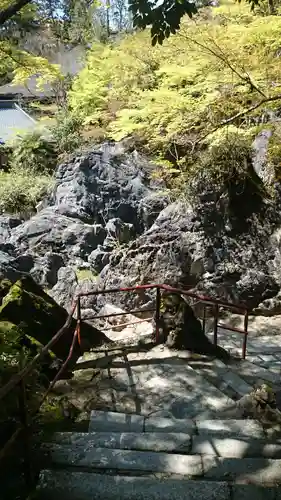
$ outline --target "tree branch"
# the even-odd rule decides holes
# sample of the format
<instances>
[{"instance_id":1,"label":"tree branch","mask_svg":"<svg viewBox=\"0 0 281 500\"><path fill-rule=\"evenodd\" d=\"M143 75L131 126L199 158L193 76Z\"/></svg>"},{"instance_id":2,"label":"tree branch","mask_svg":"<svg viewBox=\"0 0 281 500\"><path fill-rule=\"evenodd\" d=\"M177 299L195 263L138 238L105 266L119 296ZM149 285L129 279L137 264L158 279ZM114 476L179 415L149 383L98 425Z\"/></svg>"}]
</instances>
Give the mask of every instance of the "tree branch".
<instances>
[{"instance_id":1,"label":"tree branch","mask_svg":"<svg viewBox=\"0 0 281 500\"><path fill-rule=\"evenodd\" d=\"M196 145L206 139L206 137L215 132L220 128L231 123L236 120L236 119L241 117L260 107L264 104L268 102L272 102L281 99L281 94L278 94L278 95L262 99L262 100L246 109L245 109L226 119L222 121L215 127L212 130L205 134L196 141L194 145L193 150Z\"/></svg>"},{"instance_id":2,"label":"tree branch","mask_svg":"<svg viewBox=\"0 0 281 500\"><path fill-rule=\"evenodd\" d=\"M211 41L215 46L218 52L209 46L187 35L182 35L184 34L179 33L179 37L180 36L193 43L206 51L210 53L218 59L219 59L239 78L247 83L261 95L265 98L267 97L262 90L260 90L258 86L254 83L250 76L246 70L244 75L237 69L235 68L224 53L220 46L217 44L215 40L211 39Z\"/></svg>"},{"instance_id":3,"label":"tree branch","mask_svg":"<svg viewBox=\"0 0 281 500\"><path fill-rule=\"evenodd\" d=\"M29 4L33 0L18 0L14 3L13 3L6 8L2 10L0 10L0 26L2 25L8 20L20 11L25 5Z\"/></svg>"}]
</instances>

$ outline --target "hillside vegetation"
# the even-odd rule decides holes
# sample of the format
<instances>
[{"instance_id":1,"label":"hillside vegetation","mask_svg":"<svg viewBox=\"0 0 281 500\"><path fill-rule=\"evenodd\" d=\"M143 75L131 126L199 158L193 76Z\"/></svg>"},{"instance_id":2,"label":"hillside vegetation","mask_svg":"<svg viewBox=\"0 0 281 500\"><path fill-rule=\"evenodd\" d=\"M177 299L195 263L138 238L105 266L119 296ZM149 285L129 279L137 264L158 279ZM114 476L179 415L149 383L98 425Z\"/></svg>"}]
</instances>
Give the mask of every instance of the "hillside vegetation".
<instances>
[{"instance_id":1,"label":"hillside vegetation","mask_svg":"<svg viewBox=\"0 0 281 500\"><path fill-rule=\"evenodd\" d=\"M56 158L47 161L50 168L46 170L38 137L28 138L18 146L10 162L12 169L0 178L0 191L3 195L0 207L3 211L28 211L33 209L41 196L47 192L52 182L50 175L56 163L85 142L92 144L105 139L118 140L129 137L137 148L152 156L158 162L159 168L156 174L167 181L167 185L173 188L175 194L191 185L190 180L198 175L198 170L213 181L238 171L242 177L248 174L249 161L252 141L261 129L270 128L274 132L270 141L268 160L269 171L274 173L279 181L281 172L281 128L278 121L281 108L280 58L281 10L275 4L275 15L269 15L267 3L262 0L253 12L247 2L238 3L233 0L221 0L219 7L207 7L200 9L199 14L191 19L187 17L182 20L181 30L160 45L152 46L150 29L129 34L120 33L116 38L100 42L96 41L87 52L87 65L74 80L67 94L67 100L57 114L53 130ZM18 179L16 172L20 163L23 168ZM31 177L35 174L36 180L34 184L29 182L29 171Z\"/></svg>"},{"instance_id":2,"label":"hillside vegetation","mask_svg":"<svg viewBox=\"0 0 281 500\"><path fill-rule=\"evenodd\" d=\"M132 34L111 45L95 44L89 52L87 66L75 80L69 95L69 102L75 116L81 116L85 125L100 128L106 136L118 140L130 135L147 151L157 156L182 165L190 164L191 153L201 148L204 143L215 145L222 141L235 139L247 146L258 131L261 123L271 121L271 111L279 111L281 95L280 70L281 47L280 43L281 19L278 15L270 16L260 12L251 12L248 4L239 4L228 1L219 7L203 9L193 20L184 18L180 32L164 42L162 46L151 47L149 30Z\"/></svg>"}]
</instances>

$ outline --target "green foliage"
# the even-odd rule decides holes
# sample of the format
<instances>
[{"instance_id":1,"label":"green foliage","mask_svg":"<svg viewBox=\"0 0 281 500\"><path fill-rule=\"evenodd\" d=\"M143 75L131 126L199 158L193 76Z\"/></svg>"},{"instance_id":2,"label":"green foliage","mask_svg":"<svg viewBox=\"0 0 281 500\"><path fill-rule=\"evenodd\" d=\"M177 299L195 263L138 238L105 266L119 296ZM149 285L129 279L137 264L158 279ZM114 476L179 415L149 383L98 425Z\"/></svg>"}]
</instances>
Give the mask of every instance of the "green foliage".
<instances>
[{"instance_id":1,"label":"green foliage","mask_svg":"<svg viewBox=\"0 0 281 500\"><path fill-rule=\"evenodd\" d=\"M38 130L24 135L16 140L13 146L13 150L11 158L11 165L14 170L23 173L28 172L41 175L51 173L54 171L57 163L57 152L55 146L51 141L44 138Z\"/></svg>"},{"instance_id":2,"label":"green foliage","mask_svg":"<svg viewBox=\"0 0 281 500\"><path fill-rule=\"evenodd\" d=\"M15 168L13 168L8 172L0 172L0 212L16 213L24 215L34 212L37 204L50 190L53 184L53 178L49 175L34 175L34 171L19 171Z\"/></svg>"},{"instance_id":3,"label":"green foliage","mask_svg":"<svg viewBox=\"0 0 281 500\"><path fill-rule=\"evenodd\" d=\"M51 83L56 81L62 77L59 65L51 64L43 57L35 56L17 47L17 45L13 45L9 40L0 40L0 75L8 73L13 75L13 84L25 84L29 77L35 74L38 75L37 85L40 89L46 82Z\"/></svg>"},{"instance_id":4,"label":"green foliage","mask_svg":"<svg viewBox=\"0 0 281 500\"><path fill-rule=\"evenodd\" d=\"M223 183L227 183L237 176L240 181L248 177L252 151L251 144L252 142L250 134L248 136L233 127L232 131L226 130L221 130L209 138L209 146L207 151L203 151L199 156L198 160L193 168L196 170L196 175L202 175L210 182L219 184ZM195 171L192 175L195 176Z\"/></svg>"},{"instance_id":5,"label":"green foliage","mask_svg":"<svg viewBox=\"0 0 281 500\"><path fill-rule=\"evenodd\" d=\"M181 30L161 46L150 47L149 33L144 31L127 36L110 47L95 43L89 53L86 67L75 80L69 95L69 102L74 114L81 116L85 124L102 125L111 138L118 140L131 135L150 152L168 159L174 164L191 153L195 146L223 125L224 121L230 119L229 125L241 130L243 135L248 128L246 117L250 116L258 120L264 109L275 110L279 105L279 99L266 102L248 114L247 109L268 97L273 98L279 94L279 74L278 53L281 18L277 16L259 17L249 11L249 6L229 2L217 8L202 10L195 23L187 19L182 22Z\"/></svg>"},{"instance_id":6,"label":"green foliage","mask_svg":"<svg viewBox=\"0 0 281 500\"><path fill-rule=\"evenodd\" d=\"M83 141L81 134L82 120L78 114L73 113L69 110L62 110L57 114L57 118L56 125L53 127L52 132L57 145L57 150L60 154L65 153L70 153L82 145Z\"/></svg>"},{"instance_id":7,"label":"green foliage","mask_svg":"<svg viewBox=\"0 0 281 500\"><path fill-rule=\"evenodd\" d=\"M196 3L185 0L163 0L159 5L159 2L151 1L144 2L143 0L129 0L129 8L133 15L133 22L134 26L143 29L151 25L152 46L158 43L162 45L164 39L175 33L180 29L180 22L182 17L187 13L191 18L197 11Z\"/></svg>"}]
</instances>

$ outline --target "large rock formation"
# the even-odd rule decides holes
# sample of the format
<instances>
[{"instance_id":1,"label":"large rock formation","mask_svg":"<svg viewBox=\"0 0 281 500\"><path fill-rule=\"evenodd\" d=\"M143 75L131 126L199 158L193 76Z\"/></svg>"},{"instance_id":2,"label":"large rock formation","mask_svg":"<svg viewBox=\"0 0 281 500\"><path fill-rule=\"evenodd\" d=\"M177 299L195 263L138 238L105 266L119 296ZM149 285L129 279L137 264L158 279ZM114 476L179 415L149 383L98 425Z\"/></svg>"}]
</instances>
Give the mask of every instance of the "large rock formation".
<instances>
[{"instance_id":1,"label":"large rock formation","mask_svg":"<svg viewBox=\"0 0 281 500\"><path fill-rule=\"evenodd\" d=\"M160 182L152 181L151 174L154 165L136 152L128 152L123 145L106 143L101 146L80 154L74 155L68 162L57 167L55 187L50 197L39 204L38 213L23 223L16 218L2 217L0 221L0 241L1 249L7 256L9 263L9 279L13 274L18 276L17 272L28 272L43 286L53 286L57 280L57 272L60 267L67 265L87 267L98 273L108 261L112 250L125 244L152 225L160 212L168 203L167 196L157 193L163 186ZM5 266L2 258L0 258L0 271L5 278ZM52 260L52 272L48 268ZM49 254L48 263L45 255Z\"/></svg>"},{"instance_id":2,"label":"large rock formation","mask_svg":"<svg viewBox=\"0 0 281 500\"><path fill-rule=\"evenodd\" d=\"M133 286L137 284L156 283L177 284L211 296L218 297L232 302L245 304L263 314L281 312L281 302L278 294L281 286L280 263L280 229L281 215L279 207L280 196L276 188L276 198L270 201L265 199L260 186L256 186L256 177L253 182L245 180L239 183L237 179L219 191L217 187L201 182L194 186L194 197L187 202L176 202L164 209L159 215L154 224L125 249L114 252L111 257L110 262L101 272L101 279L104 287ZM151 291L141 294L120 294L115 298L116 304L123 307L127 305L134 307L150 301L152 296Z\"/></svg>"},{"instance_id":3,"label":"large rock formation","mask_svg":"<svg viewBox=\"0 0 281 500\"><path fill-rule=\"evenodd\" d=\"M152 180L153 165L144 157L120 144L106 144L75 156L59 167L56 176L56 185L50 198L43 201L39 212L29 220L22 223L16 219L6 218L0 221L0 237L2 228L2 243L0 249L0 276L14 281L27 272L42 286L55 287L52 293L60 303L68 308L77 284L70 269L65 280L64 271L58 272L64 267L88 269L95 275L100 274L96 282L85 282L86 289L95 287L116 287L150 283L173 283L237 303L243 303L262 314L281 314L281 277L280 273L281 253L281 218L279 185L271 184L271 197L267 196L263 181L268 137L260 136L255 146L254 169L250 162L248 175L242 177L233 173L217 184L198 176L192 188L193 196L170 204L163 190L163 184ZM111 298L118 307L152 305L155 292L143 292L139 294L119 294ZM101 307L105 302L101 296L96 303L95 299L87 299L86 308ZM256 156L260 148L262 154Z\"/></svg>"}]
</instances>

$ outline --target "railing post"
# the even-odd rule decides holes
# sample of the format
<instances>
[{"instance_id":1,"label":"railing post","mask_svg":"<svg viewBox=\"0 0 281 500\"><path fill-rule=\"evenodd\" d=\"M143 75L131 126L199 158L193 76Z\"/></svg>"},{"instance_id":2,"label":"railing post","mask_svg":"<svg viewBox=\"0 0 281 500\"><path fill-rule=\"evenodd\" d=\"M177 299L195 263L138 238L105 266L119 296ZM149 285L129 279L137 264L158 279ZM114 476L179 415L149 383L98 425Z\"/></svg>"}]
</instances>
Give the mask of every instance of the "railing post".
<instances>
[{"instance_id":1,"label":"railing post","mask_svg":"<svg viewBox=\"0 0 281 500\"><path fill-rule=\"evenodd\" d=\"M206 326L206 306L204 302L203 304L203 313L202 328L204 334L205 334Z\"/></svg>"},{"instance_id":2,"label":"railing post","mask_svg":"<svg viewBox=\"0 0 281 500\"><path fill-rule=\"evenodd\" d=\"M77 301L77 333L78 343L81 348L81 300L80 296L78 296Z\"/></svg>"},{"instance_id":3,"label":"railing post","mask_svg":"<svg viewBox=\"0 0 281 500\"><path fill-rule=\"evenodd\" d=\"M218 328L218 324L219 308L217 304L216 304L214 308L214 345L217 346L217 338Z\"/></svg>"},{"instance_id":4,"label":"railing post","mask_svg":"<svg viewBox=\"0 0 281 500\"><path fill-rule=\"evenodd\" d=\"M246 310L244 316L244 335L242 351L242 359L245 359L246 357L247 340L248 332L248 319L249 315L248 310Z\"/></svg>"},{"instance_id":5,"label":"railing post","mask_svg":"<svg viewBox=\"0 0 281 500\"><path fill-rule=\"evenodd\" d=\"M32 488L33 484L33 477L31 459L30 434L28 414L27 406L26 393L26 389L25 378L23 377L19 384L19 407L20 421L23 428L23 443L24 475L26 485L28 491ZM20 355L20 372L24 367L24 353L22 348Z\"/></svg>"},{"instance_id":6,"label":"railing post","mask_svg":"<svg viewBox=\"0 0 281 500\"><path fill-rule=\"evenodd\" d=\"M156 292L156 313L155 317L156 329L156 334L155 336L156 344L159 342L160 332L159 333L160 327L160 316L161 298L161 292L159 287L157 287Z\"/></svg>"}]
</instances>

